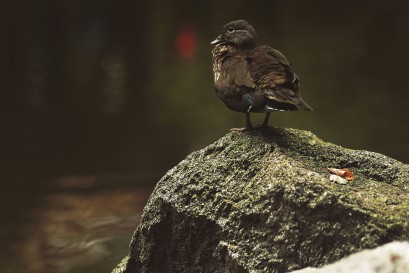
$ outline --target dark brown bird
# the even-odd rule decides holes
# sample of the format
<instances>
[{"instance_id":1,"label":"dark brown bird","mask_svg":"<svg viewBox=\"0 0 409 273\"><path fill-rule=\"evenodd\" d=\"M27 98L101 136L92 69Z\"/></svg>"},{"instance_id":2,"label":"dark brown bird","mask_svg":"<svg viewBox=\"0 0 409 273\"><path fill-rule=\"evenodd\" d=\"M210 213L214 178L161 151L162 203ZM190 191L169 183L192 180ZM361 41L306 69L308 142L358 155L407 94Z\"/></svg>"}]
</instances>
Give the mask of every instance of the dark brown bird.
<instances>
[{"instance_id":1,"label":"dark brown bird","mask_svg":"<svg viewBox=\"0 0 409 273\"><path fill-rule=\"evenodd\" d=\"M217 95L225 104L230 109L236 111L246 113L246 128L234 128L230 130L239 131L250 130L254 128L250 120L250 112L267 113L261 127L267 127L270 113L274 111L291 111L301 109L308 111L314 110L303 100L299 89L300 85L300 81L286 57L279 51L267 46L256 46L257 35L253 27L247 22L243 20L238 20L229 23L223 26L221 33L215 40L210 43L216 47L212 50L213 62L214 82Z\"/></svg>"}]
</instances>

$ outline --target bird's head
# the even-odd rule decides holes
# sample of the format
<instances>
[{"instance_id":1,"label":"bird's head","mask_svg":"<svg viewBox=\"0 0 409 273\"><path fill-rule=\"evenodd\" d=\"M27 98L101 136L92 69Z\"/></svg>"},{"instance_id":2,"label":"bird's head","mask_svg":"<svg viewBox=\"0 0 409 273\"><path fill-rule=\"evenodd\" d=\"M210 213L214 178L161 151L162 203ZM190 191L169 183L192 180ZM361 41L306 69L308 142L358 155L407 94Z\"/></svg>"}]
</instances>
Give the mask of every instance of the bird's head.
<instances>
[{"instance_id":1,"label":"bird's head","mask_svg":"<svg viewBox=\"0 0 409 273\"><path fill-rule=\"evenodd\" d=\"M256 43L257 35L253 27L249 23L244 20L236 20L224 25L220 34L215 40L210 43L213 45L221 44L223 43L230 44L237 47L242 48L250 48L255 47Z\"/></svg>"}]
</instances>

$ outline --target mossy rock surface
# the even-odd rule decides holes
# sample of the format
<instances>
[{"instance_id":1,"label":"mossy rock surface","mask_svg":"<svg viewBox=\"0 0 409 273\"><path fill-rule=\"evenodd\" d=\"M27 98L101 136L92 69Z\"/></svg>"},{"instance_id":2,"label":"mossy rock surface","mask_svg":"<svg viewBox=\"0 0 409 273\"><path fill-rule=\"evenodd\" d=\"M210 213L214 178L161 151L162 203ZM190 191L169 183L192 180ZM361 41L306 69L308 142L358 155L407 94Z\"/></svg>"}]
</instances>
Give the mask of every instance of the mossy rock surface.
<instances>
[{"instance_id":1,"label":"mossy rock surface","mask_svg":"<svg viewBox=\"0 0 409 273\"><path fill-rule=\"evenodd\" d=\"M348 149L323 141L310 132L292 129L270 128L245 133L232 132L202 150L193 153L171 170L159 181L146 206L140 224L132 238L129 257L126 264L115 269L126 273L151 272L285 272L309 266L323 266L361 249L375 247L394 240L409 240L409 166L377 153ZM355 179L344 186L328 180L330 175L324 167L347 168L354 173Z\"/></svg>"}]
</instances>

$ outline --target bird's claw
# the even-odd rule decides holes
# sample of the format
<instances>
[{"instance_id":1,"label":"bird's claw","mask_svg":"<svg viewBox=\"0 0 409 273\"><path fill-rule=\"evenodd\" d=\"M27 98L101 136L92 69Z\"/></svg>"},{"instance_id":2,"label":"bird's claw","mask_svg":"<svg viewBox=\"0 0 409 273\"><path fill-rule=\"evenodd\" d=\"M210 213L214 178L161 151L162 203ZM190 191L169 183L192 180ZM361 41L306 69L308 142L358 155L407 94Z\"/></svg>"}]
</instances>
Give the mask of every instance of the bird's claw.
<instances>
[{"instance_id":1,"label":"bird's claw","mask_svg":"<svg viewBox=\"0 0 409 273\"><path fill-rule=\"evenodd\" d=\"M234 128L228 129L232 132L241 132L250 131L254 129L254 127L249 127L251 128L245 127L241 127L243 128Z\"/></svg>"}]
</instances>

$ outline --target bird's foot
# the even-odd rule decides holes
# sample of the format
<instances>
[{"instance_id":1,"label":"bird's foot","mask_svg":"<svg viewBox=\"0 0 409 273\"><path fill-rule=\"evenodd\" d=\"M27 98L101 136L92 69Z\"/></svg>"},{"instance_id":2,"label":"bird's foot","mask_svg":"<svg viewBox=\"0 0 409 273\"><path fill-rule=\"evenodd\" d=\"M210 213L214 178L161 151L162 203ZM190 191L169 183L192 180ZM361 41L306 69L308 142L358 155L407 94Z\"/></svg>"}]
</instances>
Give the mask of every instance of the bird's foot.
<instances>
[{"instance_id":1,"label":"bird's foot","mask_svg":"<svg viewBox=\"0 0 409 273\"><path fill-rule=\"evenodd\" d=\"M228 129L232 132L241 132L250 131L254 129L254 127L244 127L240 128L234 128Z\"/></svg>"},{"instance_id":2,"label":"bird's foot","mask_svg":"<svg viewBox=\"0 0 409 273\"><path fill-rule=\"evenodd\" d=\"M250 112L246 112L246 127L242 128L233 128L229 130L232 131L237 131L239 132L250 131L254 129L254 127L251 122L250 119Z\"/></svg>"},{"instance_id":3,"label":"bird's foot","mask_svg":"<svg viewBox=\"0 0 409 273\"><path fill-rule=\"evenodd\" d=\"M229 129L229 131L234 132L241 132L248 131L248 129L244 127L242 128L233 128Z\"/></svg>"}]
</instances>

